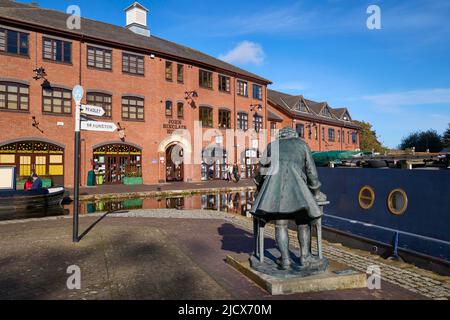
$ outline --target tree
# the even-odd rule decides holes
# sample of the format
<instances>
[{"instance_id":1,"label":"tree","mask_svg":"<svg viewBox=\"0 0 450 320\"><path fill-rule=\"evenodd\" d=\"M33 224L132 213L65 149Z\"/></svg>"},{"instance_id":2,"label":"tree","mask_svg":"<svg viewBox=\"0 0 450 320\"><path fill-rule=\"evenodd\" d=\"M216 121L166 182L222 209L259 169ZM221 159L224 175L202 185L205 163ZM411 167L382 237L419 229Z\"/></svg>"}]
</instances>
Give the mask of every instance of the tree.
<instances>
[{"instance_id":1,"label":"tree","mask_svg":"<svg viewBox=\"0 0 450 320\"><path fill-rule=\"evenodd\" d=\"M429 131L418 132L414 132L403 138L399 148L403 150L414 147L416 152L426 152L428 148L430 152L440 152L443 148L442 137L434 130L427 130Z\"/></svg>"},{"instance_id":2,"label":"tree","mask_svg":"<svg viewBox=\"0 0 450 320\"><path fill-rule=\"evenodd\" d=\"M450 124L449 122L449 126L448 128L444 133L442 138L442 142L445 148L450 148Z\"/></svg>"},{"instance_id":3,"label":"tree","mask_svg":"<svg viewBox=\"0 0 450 320\"><path fill-rule=\"evenodd\" d=\"M370 151L374 150L375 152L384 153L387 149L378 139L376 132L373 128L372 124L368 122L360 121L353 121L361 127L360 134L360 149L364 151Z\"/></svg>"}]
</instances>

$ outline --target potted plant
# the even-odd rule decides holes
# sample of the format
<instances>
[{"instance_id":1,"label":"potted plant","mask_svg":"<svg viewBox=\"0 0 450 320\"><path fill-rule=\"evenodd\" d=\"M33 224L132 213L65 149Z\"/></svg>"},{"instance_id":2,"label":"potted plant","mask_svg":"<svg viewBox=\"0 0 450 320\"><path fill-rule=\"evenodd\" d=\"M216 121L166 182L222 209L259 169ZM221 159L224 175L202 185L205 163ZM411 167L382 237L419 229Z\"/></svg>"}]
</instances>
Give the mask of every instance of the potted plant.
<instances>
[{"instance_id":1,"label":"potted plant","mask_svg":"<svg viewBox=\"0 0 450 320\"><path fill-rule=\"evenodd\" d=\"M125 175L124 180L124 184L127 185L138 185L143 184L142 174L140 172L134 171L132 172L127 172Z\"/></svg>"}]
</instances>

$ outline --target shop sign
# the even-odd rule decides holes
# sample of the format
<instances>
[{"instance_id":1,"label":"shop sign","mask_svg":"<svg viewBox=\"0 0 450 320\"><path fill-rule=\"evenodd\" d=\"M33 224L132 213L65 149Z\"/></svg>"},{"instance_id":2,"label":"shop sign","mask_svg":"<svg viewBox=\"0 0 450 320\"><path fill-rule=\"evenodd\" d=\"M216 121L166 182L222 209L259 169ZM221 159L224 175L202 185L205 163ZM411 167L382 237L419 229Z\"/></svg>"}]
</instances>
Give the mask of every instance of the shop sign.
<instances>
[{"instance_id":1,"label":"shop sign","mask_svg":"<svg viewBox=\"0 0 450 320\"><path fill-rule=\"evenodd\" d=\"M163 129L166 129L168 134L170 134L174 132L176 130L183 129L187 129L187 126L183 124L181 120L169 120L168 123L163 124Z\"/></svg>"}]
</instances>

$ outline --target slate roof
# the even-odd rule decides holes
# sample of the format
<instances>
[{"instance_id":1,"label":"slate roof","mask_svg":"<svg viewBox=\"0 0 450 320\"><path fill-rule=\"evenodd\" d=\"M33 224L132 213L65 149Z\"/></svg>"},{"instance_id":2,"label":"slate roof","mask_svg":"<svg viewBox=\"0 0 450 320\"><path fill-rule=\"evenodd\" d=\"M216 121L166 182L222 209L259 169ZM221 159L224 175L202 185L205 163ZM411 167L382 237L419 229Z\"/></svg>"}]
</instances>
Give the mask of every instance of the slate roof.
<instances>
[{"instance_id":1,"label":"slate roof","mask_svg":"<svg viewBox=\"0 0 450 320\"><path fill-rule=\"evenodd\" d=\"M269 110L268 111L268 120L271 121L275 121L279 122L283 121L283 118L279 116L275 113Z\"/></svg>"},{"instance_id":2,"label":"slate roof","mask_svg":"<svg viewBox=\"0 0 450 320\"><path fill-rule=\"evenodd\" d=\"M301 95L296 96L292 95L269 89L268 92L268 101L277 106L286 112L292 117L313 121L326 122L342 126L352 127L356 129L360 127L351 121L346 121L342 120L342 117L345 112L348 112L347 108L336 108L336 109L329 107L327 102L316 102L305 98ZM300 102L305 104L310 112L302 112L296 109L296 105ZM332 118L330 118L320 115L321 110L327 106L331 112Z\"/></svg>"},{"instance_id":3,"label":"slate roof","mask_svg":"<svg viewBox=\"0 0 450 320\"><path fill-rule=\"evenodd\" d=\"M31 25L36 28L56 30L68 35L79 36L83 35L86 40L96 40L126 47L130 50L134 49L169 57L177 58L188 61L197 63L205 67L210 67L230 72L265 83L270 84L271 81L235 66L196 50L158 37L153 35L149 37L136 34L124 27L105 23L89 19L82 18L81 23L81 30L71 30L66 27L66 20L69 15L63 12L54 10L41 8L28 4L17 3L10 0L0 0L0 21L8 21L26 25Z\"/></svg>"}]
</instances>

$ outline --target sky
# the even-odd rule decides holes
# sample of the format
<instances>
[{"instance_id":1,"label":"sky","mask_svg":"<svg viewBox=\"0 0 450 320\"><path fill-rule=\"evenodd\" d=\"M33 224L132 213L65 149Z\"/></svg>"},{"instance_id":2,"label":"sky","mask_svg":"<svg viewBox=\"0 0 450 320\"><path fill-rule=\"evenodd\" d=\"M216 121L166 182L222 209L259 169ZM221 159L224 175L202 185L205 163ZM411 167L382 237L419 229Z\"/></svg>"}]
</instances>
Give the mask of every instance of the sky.
<instances>
[{"instance_id":1,"label":"sky","mask_svg":"<svg viewBox=\"0 0 450 320\"><path fill-rule=\"evenodd\" d=\"M301 94L311 100L328 102L331 107L347 107L353 119L371 122L381 141L389 147L396 148L403 137L414 131L433 129L441 133L450 125L450 1L446 0L369 0L245 0L210 1L204 0L141 0L140 3L150 10L148 20L152 34L196 49L241 67L273 81L270 88L292 94ZM79 5L83 17L123 26L125 22L124 10L133 0L79 0L37 0L41 7L65 11L69 5ZM367 20L373 21L373 11L367 12L370 5L376 5L380 10L380 29L368 29Z\"/></svg>"}]
</instances>

